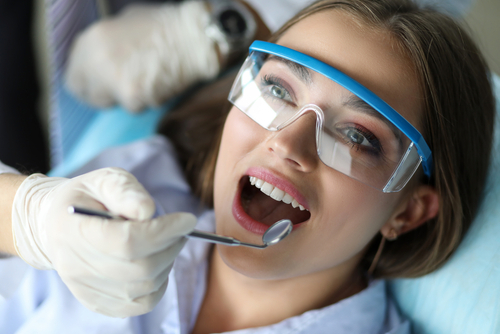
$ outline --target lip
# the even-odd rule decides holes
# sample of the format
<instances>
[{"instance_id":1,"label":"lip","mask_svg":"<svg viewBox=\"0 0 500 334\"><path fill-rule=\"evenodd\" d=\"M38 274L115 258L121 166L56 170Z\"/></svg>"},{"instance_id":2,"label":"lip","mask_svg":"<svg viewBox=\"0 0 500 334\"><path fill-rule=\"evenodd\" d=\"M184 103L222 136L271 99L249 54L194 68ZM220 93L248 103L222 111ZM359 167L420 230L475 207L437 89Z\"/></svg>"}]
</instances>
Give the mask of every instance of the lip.
<instances>
[{"instance_id":1,"label":"lip","mask_svg":"<svg viewBox=\"0 0 500 334\"><path fill-rule=\"evenodd\" d=\"M243 182L239 182L237 190L233 201L232 212L234 217L238 224L248 231L258 235L262 236L269 226L253 219L244 210L241 201L241 194L243 186ZM292 196L304 207L309 210L309 208L305 199L291 183L262 168L255 167L247 170L246 175L257 177L288 193ZM293 231L303 225L307 221L293 225Z\"/></svg>"}]
</instances>

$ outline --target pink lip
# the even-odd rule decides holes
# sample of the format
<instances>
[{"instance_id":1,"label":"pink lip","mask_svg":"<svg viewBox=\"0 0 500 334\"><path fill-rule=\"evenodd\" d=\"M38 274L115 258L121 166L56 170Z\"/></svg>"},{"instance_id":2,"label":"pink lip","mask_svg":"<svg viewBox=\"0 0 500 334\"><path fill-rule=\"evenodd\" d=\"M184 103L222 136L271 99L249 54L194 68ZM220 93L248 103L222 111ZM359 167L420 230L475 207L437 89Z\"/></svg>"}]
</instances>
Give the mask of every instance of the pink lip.
<instances>
[{"instance_id":1,"label":"pink lip","mask_svg":"<svg viewBox=\"0 0 500 334\"><path fill-rule=\"evenodd\" d=\"M266 225L251 218L244 210L241 203L241 193L243 187L239 186L233 202L232 211L234 217L239 224L245 229L249 231L258 235L262 236L269 226Z\"/></svg>"},{"instance_id":2,"label":"pink lip","mask_svg":"<svg viewBox=\"0 0 500 334\"><path fill-rule=\"evenodd\" d=\"M303 206L307 209L309 208L305 199L296 189L291 183L283 179L260 167L253 167L247 170L247 175L257 177L271 184L288 193L292 196ZM242 186L240 184L235 195L232 208L232 212L235 219L244 229L255 234L262 236L269 226L253 219L243 209L241 202L241 196ZM303 223L293 224L293 230L299 228Z\"/></svg>"}]
</instances>

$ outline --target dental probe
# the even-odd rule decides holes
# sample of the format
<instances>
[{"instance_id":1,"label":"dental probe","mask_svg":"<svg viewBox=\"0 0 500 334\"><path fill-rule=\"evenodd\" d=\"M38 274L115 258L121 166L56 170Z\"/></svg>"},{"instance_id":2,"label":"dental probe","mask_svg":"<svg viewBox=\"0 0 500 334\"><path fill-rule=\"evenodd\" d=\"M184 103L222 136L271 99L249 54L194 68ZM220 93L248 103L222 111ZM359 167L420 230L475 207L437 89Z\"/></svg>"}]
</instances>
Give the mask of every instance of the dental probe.
<instances>
[{"instance_id":1,"label":"dental probe","mask_svg":"<svg viewBox=\"0 0 500 334\"><path fill-rule=\"evenodd\" d=\"M263 245L260 245L242 242L234 238L219 235L202 231L196 230L185 236L188 237L201 239L208 242L226 245L229 246L244 246L253 248L264 249L279 242L289 235L292 230L293 225L289 219L282 219L270 226L265 232L262 237ZM73 206L69 206L67 211L71 214L80 214L99 217L109 219L114 219L127 220L127 218L110 214L109 212Z\"/></svg>"}]
</instances>

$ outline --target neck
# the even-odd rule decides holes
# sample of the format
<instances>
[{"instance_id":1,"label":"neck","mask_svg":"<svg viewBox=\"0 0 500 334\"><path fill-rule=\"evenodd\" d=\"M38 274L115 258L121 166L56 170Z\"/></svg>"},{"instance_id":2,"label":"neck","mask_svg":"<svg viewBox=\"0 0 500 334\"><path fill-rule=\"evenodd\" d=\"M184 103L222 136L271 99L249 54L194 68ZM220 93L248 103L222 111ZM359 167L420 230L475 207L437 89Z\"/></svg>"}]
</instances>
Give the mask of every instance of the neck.
<instances>
[{"instance_id":1,"label":"neck","mask_svg":"<svg viewBox=\"0 0 500 334\"><path fill-rule=\"evenodd\" d=\"M292 278L273 280L266 280L249 278L235 271L226 265L215 247L211 258L207 290L198 321L202 321L204 327L198 326L207 330L218 332L269 325L303 313L309 310L316 309L335 303L356 293L365 288L366 284L358 270L341 270L334 268L314 273ZM212 325L203 322L209 321Z\"/></svg>"}]
</instances>

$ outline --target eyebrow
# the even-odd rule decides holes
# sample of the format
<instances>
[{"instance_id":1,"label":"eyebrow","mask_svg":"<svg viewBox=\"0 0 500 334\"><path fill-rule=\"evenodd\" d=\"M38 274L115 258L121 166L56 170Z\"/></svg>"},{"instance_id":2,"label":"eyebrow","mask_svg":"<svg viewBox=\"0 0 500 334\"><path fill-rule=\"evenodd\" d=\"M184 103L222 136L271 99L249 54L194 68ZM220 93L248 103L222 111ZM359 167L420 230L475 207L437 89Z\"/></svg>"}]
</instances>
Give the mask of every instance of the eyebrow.
<instances>
[{"instance_id":1,"label":"eyebrow","mask_svg":"<svg viewBox=\"0 0 500 334\"><path fill-rule=\"evenodd\" d=\"M401 131L395 125L379 112L366 102L357 96L351 93L345 100L342 105L349 108L354 110L360 112L367 114L380 120L386 124L392 131L397 140L402 143ZM273 55L269 55L268 60L274 60L285 64L291 69L295 76L296 76L306 84L309 85L313 82L312 77L310 70L306 67L284 58L277 56Z\"/></svg>"},{"instance_id":2,"label":"eyebrow","mask_svg":"<svg viewBox=\"0 0 500 334\"><path fill-rule=\"evenodd\" d=\"M357 96L351 93L344 101L342 104L344 106L369 115L374 117L384 122L392 131L399 142L402 142L401 131L388 119L366 102Z\"/></svg>"},{"instance_id":3,"label":"eyebrow","mask_svg":"<svg viewBox=\"0 0 500 334\"><path fill-rule=\"evenodd\" d=\"M269 60L273 60L278 61L287 65L291 70L294 74L296 76L302 81L309 86L312 82L312 76L309 69L301 65L294 62L277 56L271 55L266 59Z\"/></svg>"}]
</instances>

